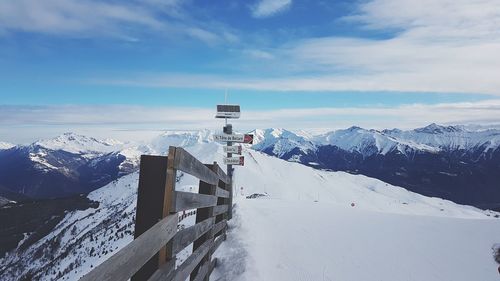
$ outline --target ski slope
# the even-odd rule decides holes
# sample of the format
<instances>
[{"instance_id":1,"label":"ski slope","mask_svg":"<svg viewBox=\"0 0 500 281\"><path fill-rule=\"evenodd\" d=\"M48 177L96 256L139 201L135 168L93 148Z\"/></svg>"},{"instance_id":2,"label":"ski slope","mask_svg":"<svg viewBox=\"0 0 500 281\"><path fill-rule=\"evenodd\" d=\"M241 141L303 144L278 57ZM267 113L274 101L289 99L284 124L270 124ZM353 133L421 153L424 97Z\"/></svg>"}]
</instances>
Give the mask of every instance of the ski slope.
<instances>
[{"instance_id":1,"label":"ski slope","mask_svg":"<svg viewBox=\"0 0 500 281\"><path fill-rule=\"evenodd\" d=\"M214 254L220 261L210 280L454 280L498 280L498 275L491 253L491 245L500 241L500 220L493 217L498 214L440 199L422 196L372 178L340 172L319 171L297 163L288 162L247 148L244 150L245 167L235 167L235 215L231 221L227 240ZM0 260L1 280L18 280L28 276L38 280L77 280L106 259L132 241L137 192L138 176L136 171L88 194L89 199L99 202L99 207L71 212L47 235L26 249L17 249ZM148 150L165 155L169 145L180 145L204 163L222 162L223 150L221 145L207 141L204 136L182 136L178 134L160 137ZM184 174L176 186L179 190L196 192L197 180ZM268 195L257 199L245 199L250 194L260 193ZM183 222L186 227L192 222L192 218ZM179 263L189 253L184 253L179 257Z\"/></svg>"},{"instance_id":2,"label":"ski slope","mask_svg":"<svg viewBox=\"0 0 500 281\"><path fill-rule=\"evenodd\" d=\"M411 280L440 281L474 280L491 281L499 279L496 265L492 258L491 247L500 240L500 219L494 217L494 213L485 212L472 207L458 205L449 201L422 196L371 178L338 172L317 171L299 164L287 162L249 150L246 154L246 167L236 169L234 187L238 190L234 218L230 223L228 239L216 253L220 264L210 280L371 280L392 281ZM245 195L266 192L269 196L246 200Z\"/></svg>"}]
</instances>

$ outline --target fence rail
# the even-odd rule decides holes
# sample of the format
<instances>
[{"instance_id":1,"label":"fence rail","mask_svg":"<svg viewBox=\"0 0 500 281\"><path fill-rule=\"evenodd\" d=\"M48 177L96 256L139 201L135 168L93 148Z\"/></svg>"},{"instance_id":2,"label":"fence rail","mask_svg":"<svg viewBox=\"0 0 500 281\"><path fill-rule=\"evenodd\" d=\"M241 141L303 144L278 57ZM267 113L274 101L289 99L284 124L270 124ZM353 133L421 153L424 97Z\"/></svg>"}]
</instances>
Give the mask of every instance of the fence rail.
<instances>
[{"instance_id":1,"label":"fence rail","mask_svg":"<svg viewBox=\"0 0 500 281\"><path fill-rule=\"evenodd\" d=\"M141 159L134 240L86 275L80 280L87 281L93 280L114 281L130 280L134 281L143 280L186 280L189 276L191 280L207 280L217 263L216 259L212 259L212 254L226 238L227 221L230 217L229 211L231 180L216 163L210 164L204 164L180 147L170 147L168 156L154 156L142 155ZM198 193L184 192L175 190L177 170L194 176L200 180ZM179 212L196 209L196 224L178 231ZM193 243L193 252L184 262L176 267L176 254Z\"/></svg>"}]
</instances>

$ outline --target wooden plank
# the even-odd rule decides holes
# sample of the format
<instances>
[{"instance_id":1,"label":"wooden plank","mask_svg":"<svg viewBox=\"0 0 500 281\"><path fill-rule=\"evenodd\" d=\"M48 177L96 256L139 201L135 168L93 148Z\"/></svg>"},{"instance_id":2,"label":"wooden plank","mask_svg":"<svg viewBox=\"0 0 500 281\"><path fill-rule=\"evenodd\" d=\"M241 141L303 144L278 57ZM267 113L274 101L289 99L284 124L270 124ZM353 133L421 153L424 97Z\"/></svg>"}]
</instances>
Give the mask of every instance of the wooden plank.
<instances>
[{"instance_id":1,"label":"wooden plank","mask_svg":"<svg viewBox=\"0 0 500 281\"><path fill-rule=\"evenodd\" d=\"M79 280L86 281L92 281L96 280L105 281L118 281L127 280L136 272L168 242L173 238L177 231L177 224L178 218L176 214L165 218L160 221L136 239L123 248L83 277Z\"/></svg>"},{"instance_id":2,"label":"wooden plank","mask_svg":"<svg viewBox=\"0 0 500 281\"><path fill-rule=\"evenodd\" d=\"M215 252L222 243L222 242L226 240L226 234L221 234L223 235L218 236L215 240L214 244L210 252L213 253Z\"/></svg>"},{"instance_id":3,"label":"wooden plank","mask_svg":"<svg viewBox=\"0 0 500 281\"><path fill-rule=\"evenodd\" d=\"M217 185L211 184L201 181L200 180L199 187L199 193L209 195L215 195ZM205 208L199 209L197 213L196 222L201 221L207 218L214 217L214 207ZM193 250L195 250L207 241L213 241L213 234L212 229L202 236L193 243ZM209 164L205 165L213 171L216 171L217 167L216 161L211 165ZM194 279L199 268L195 268L190 278L191 280ZM205 262L210 260L210 256L208 255L204 258Z\"/></svg>"},{"instance_id":4,"label":"wooden plank","mask_svg":"<svg viewBox=\"0 0 500 281\"><path fill-rule=\"evenodd\" d=\"M157 156L141 155L137 204L134 237L136 239L163 218L163 203L167 174L167 164L168 160L166 156ZM147 280L158 268L158 255L156 254L132 277L132 281Z\"/></svg>"},{"instance_id":5,"label":"wooden plank","mask_svg":"<svg viewBox=\"0 0 500 281\"><path fill-rule=\"evenodd\" d=\"M219 180L219 176L212 171L197 159L181 148L176 148L176 156L174 166L175 169L180 170L194 176L202 181L209 183L209 184L218 185Z\"/></svg>"},{"instance_id":6,"label":"wooden plank","mask_svg":"<svg viewBox=\"0 0 500 281\"><path fill-rule=\"evenodd\" d=\"M175 213L176 212L171 211L172 207L174 204L174 195L176 180L176 176L177 172L174 166L176 155L177 157L177 149L174 147L169 147L169 150L167 166L167 176L163 201L163 218ZM175 263L175 256L172 250L173 244L171 240L159 251L158 256L158 262L159 266L165 265L162 267L169 266L173 270Z\"/></svg>"},{"instance_id":7,"label":"wooden plank","mask_svg":"<svg viewBox=\"0 0 500 281\"><path fill-rule=\"evenodd\" d=\"M230 193L228 200L228 212L227 219L230 220L232 219L232 215L233 201L233 188L232 181L230 181L226 186L226 191L227 189Z\"/></svg>"},{"instance_id":8,"label":"wooden plank","mask_svg":"<svg viewBox=\"0 0 500 281\"><path fill-rule=\"evenodd\" d=\"M175 203L172 207L172 212L177 212L190 209L210 207L217 205L217 197L212 195L199 194L195 193L187 192L175 191L174 194L175 199Z\"/></svg>"},{"instance_id":9,"label":"wooden plank","mask_svg":"<svg viewBox=\"0 0 500 281\"><path fill-rule=\"evenodd\" d=\"M173 240L173 253L176 254L193 242L212 228L213 224L214 226L215 219L214 217L206 219L202 222L198 223L195 225L180 231L176 234Z\"/></svg>"},{"instance_id":10,"label":"wooden plank","mask_svg":"<svg viewBox=\"0 0 500 281\"><path fill-rule=\"evenodd\" d=\"M224 190L221 188L217 187L216 189L215 196L219 197L228 198L229 196L229 192L225 190Z\"/></svg>"},{"instance_id":11,"label":"wooden plank","mask_svg":"<svg viewBox=\"0 0 500 281\"><path fill-rule=\"evenodd\" d=\"M209 270L210 264L210 262L206 261L205 261L199 268L195 278L191 280L196 281L203 281Z\"/></svg>"},{"instance_id":12,"label":"wooden plank","mask_svg":"<svg viewBox=\"0 0 500 281\"><path fill-rule=\"evenodd\" d=\"M211 263L210 266L208 274L208 276L210 276L214 269L217 265L218 263L218 259L216 258L214 258Z\"/></svg>"},{"instance_id":13,"label":"wooden plank","mask_svg":"<svg viewBox=\"0 0 500 281\"><path fill-rule=\"evenodd\" d=\"M224 213L227 212L228 208L228 205L218 205L213 208L213 215L216 216Z\"/></svg>"},{"instance_id":14,"label":"wooden plank","mask_svg":"<svg viewBox=\"0 0 500 281\"><path fill-rule=\"evenodd\" d=\"M214 225L213 230L212 228L212 233L215 235L216 234L222 230L227 226L227 222L226 220L222 220L222 221Z\"/></svg>"},{"instance_id":15,"label":"wooden plank","mask_svg":"<svg viewBox=\"0 0 500 281\"><path fill-rule=\"evenodd\" d=\"M223 182L227 184L230 180L229 176L222 170L218 164L217 165L216 169L214 169L215 173L219 176L219 179Z\"/></svg>"},{"instance_id":16,"label":"wooden plank","mask_svg":"<svg viewBox=\"0 0 500 281\"><path fill-rule=\"evenodd\" d=\"M198 273L193 281L203 281L209 272L210 272L215 268L217 261L217 259L216 258L209 262L207 261L203 263L198 272Z\"/></svg>"},{"instance_id":17,"label":"wooden plank","mask_svg":"<svg viewBox=\"0 0 500 281\"><path fill-rule=\"evenodd\" d=\"M175 281L185 281L189 277L191 273L213 246L213 241L207 241L195 251L174 271L170 271L169 268L161 266L149 280L150 281L170 280Z\"/></svg>"}]
</instances>

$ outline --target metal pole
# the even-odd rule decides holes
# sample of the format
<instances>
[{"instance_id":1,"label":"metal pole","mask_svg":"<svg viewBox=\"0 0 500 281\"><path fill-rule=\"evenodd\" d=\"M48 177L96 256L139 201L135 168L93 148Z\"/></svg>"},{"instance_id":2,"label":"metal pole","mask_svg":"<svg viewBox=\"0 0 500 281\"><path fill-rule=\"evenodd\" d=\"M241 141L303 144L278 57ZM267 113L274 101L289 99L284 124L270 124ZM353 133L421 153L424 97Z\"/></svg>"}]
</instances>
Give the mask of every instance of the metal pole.
<instances>
[{"instance_id":1,"label":"metal pole","mask_svg":"<svg viewBox=\"0 0 500 281\"><path fill-rule=\"evenodd\" d=\"M233 198L233 181L232 176L233 178L233 170L232 165L227 165L227 173L230 179L229 190L230 196L229 194L228 213L228 219L232 219L232 208L233 202L232 204ZM232 126L231 124L227 124L223 129L224 133L227 134L232 134ZM227 142L227 146L231 146L233 142ZM232 157L232 153L227 153L227 157Z\"/></svg>"}]
</instances>

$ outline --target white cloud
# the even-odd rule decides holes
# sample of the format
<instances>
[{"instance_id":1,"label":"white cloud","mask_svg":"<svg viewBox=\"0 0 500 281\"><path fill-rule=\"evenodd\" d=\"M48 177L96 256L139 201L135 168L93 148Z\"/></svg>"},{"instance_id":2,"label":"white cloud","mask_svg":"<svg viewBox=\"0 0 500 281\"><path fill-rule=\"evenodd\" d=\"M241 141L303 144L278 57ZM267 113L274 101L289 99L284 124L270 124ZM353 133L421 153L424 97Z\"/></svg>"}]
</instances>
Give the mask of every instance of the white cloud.
<instances>
[{"instance_id":1,"label":"white cloud","mask_svg":"<svg viewBox=\"0 0 500 281\"><path fill-rule=\"evenodd\" d=\"M159 131L169 129L193 130L206 128L216 130L221 128L223 121L214 118L216 109L128 106L0 106L0 141L7 141L15 143L25 143L39 138L52 136L68 131L81 132L92 135L98 134L105 137L119 137L127 139L139 139L155 135ZM449 103L429 105L421 104L413 104L388 107L303 108L272 110L247 110L242 107L242 118L232 121L236 130L246 131L257 128L281 127L291 129L305 129L313 131L341 128L357 125L367 128L412 128L424 126L434 122L442 124L474 124L489 125L500 124L500 100L489 100L477 102Z\"/></svg>"},{"instance_id":2,"label":"white cloud","mask_svg":"<svg viewBox=\"0 0 500 281\"><path fill-rule=\"evenodd\" d=\"M270 53L262 50L256 49L247 49L243 50L243 53L253 58L260 59L272 59L275 57Z\"/></svg>"},{"instance_id":3,"label":"white cloud","mask_svg":"<svg viewBox=\"0 0 500 281\"><path fill-rule=\"evenodd\" d=\"M397 31L393 37L380 39L335 37L309 38L291 41L274 48L260 48L256 47L243 50L243 58L239 61L230 60L232 66L238 74L237 66L246 71L247 75L221 75L157 74L131 79L110 79L112 83L159 87L212 88L222 89L227 88L269 91L379 91L420 92L445 92L500 95L500 55L500 0L432 0L421 1L399 0L373 0L360 3L357 14L343 19L361 25L365 28ZM274 58L267 61L262 58Z\"/></svg>"},{"instance_id":4,"label":"white cloud","mask_svg":"<svg viewBox=\"0 0 500 281\"><path fill-rule=\"evenodd\" d=\"M269 17L274 15L287 9L291 6L292 2L291 0L259 0L259 1L256 5L251 8L252 10L252 15L257 18Z\"/></svg>"},{"instance_id":5,"label":"white cloud","mask_svg":"<svg viewBox=\"0 0 500 281\"><path fill-rule=\"evenodd\" d=\"M151 28L159 28L164 25L159 21L148 11L137 6L131 6L112 4L96 1L52 0L39 1L31 0L8 0L0 2L0 26L6 29L58 34L60 33L71 34L78 33L89 34L92 32L117 32L117 24L122 23L136 24Z\"/></svg>"},{"instance_id":6,"label":"white cloud","mask_svg":"<svg viewBox=\"0 0 500 281\"><path fill-rule=\"evenodd\" d=\"M180 0L151 0L117 1L108 2L101 0L3 0L0 4L0 30L4 35L10 31L20 31L76 37L110 37L133 41L138 41L137 37L147 35L164 38L175 37L186 37L202 41L211 44L218 42L234 42L237 37L222 24L207 24L189 16L183 6L184 2Z\"/></svg>"}]
</instances>

